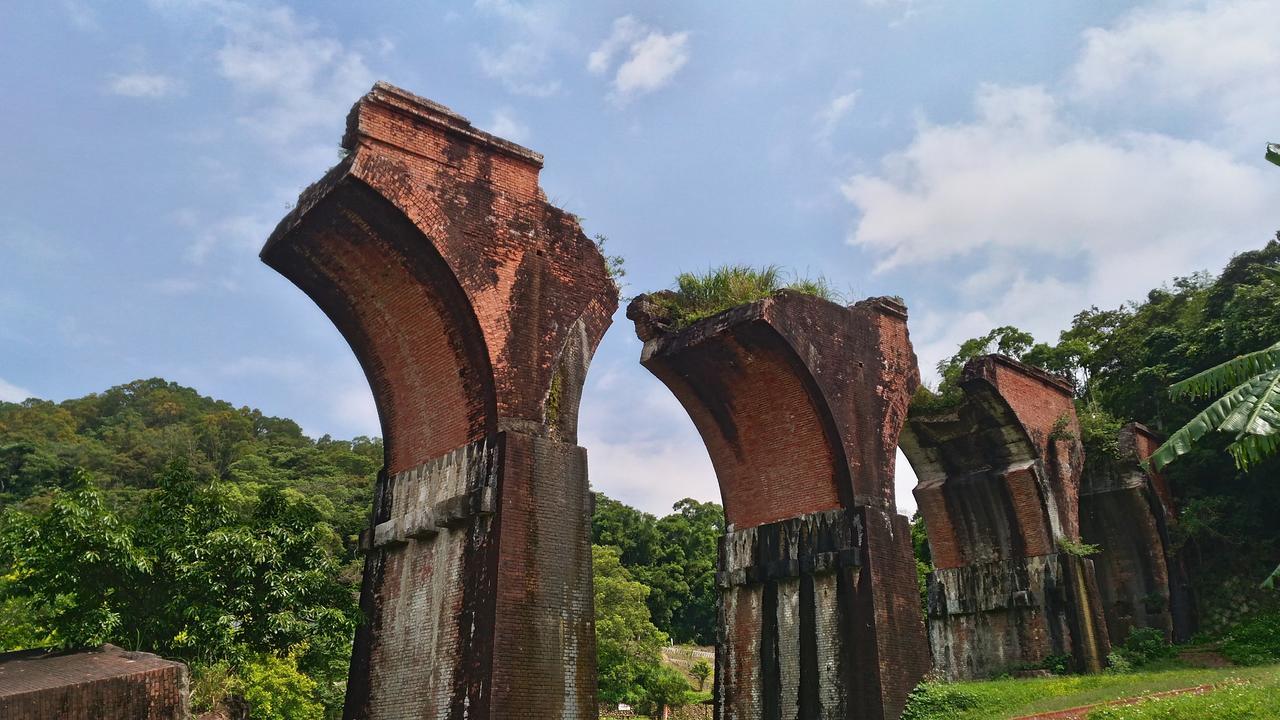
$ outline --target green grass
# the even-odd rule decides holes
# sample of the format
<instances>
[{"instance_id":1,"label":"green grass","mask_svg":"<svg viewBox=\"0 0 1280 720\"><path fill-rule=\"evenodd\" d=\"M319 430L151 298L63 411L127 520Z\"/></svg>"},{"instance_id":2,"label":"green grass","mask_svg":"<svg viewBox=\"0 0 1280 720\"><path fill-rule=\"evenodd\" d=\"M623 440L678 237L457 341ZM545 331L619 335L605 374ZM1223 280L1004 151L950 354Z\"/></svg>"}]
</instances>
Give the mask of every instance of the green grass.
<instances>
[{"instance_id":1,"label":"green grass","mask_svg":"<svg viewBox=\"0 0 1280 720\"><path fill-rule=\"evenodd\" d=\"M1217 720L1243 720L1280 718L1280 667L1271 665L1266 673L1199 695L1186 695L1152 699L1128 706L1097 709L1088 715L1088 720L1200 720L1206 718Z\"/></svg>"},{"instance_id":2,"label":"green grass","mask_svg":"<svg viewBox=\"0 0 1280 720\"><path fill-rule=\"evenodd\" d=\"M903 720L988 720L1013 718L1039 712L1065 709L1171 690L1236 680L1248 682L1245 688L1280 682L1280 666L1245 668L1187 668L1174 660L1150 664L1141 672L948 683L924 683L914 692ZM1190 717L1216 718L1220 716L1210 714ZM1255 717L1250 715L1225 715L1224 717ZM1162 715L1143 715L1134 717L1166 717ZM1185 717L1181 715L1169 715L1173 718Z\"/></svg>"},{"instance_id":3,"label":"green grass","mask_svg":"<svg viewBox=\"0 0 1280 720\"><path fill-rule=\"evenodd\" d=\"M834 301L837 295L824 278L797 278L788 283L777 265L760 268L738 265L727 265L711 269L704 273L682 273L677 276L674 292L654 295L653 301L660 306L677 327L684 327L700 319L714 315L736 306L760 300L781 289L789 289Z\"/></svg>"}]
</instances>

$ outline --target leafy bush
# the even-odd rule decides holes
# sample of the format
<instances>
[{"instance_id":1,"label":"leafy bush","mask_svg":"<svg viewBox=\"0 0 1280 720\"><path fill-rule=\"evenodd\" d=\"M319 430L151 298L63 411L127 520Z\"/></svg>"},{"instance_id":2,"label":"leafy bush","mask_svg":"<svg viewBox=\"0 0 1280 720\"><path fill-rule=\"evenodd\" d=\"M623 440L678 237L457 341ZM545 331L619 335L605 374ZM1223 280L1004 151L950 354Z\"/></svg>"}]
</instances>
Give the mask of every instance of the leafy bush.
<instances>
[{"instance_id":1,"label":"leafy bush","mask_svg":"<svg viewBox=\"0 0 1280 720\"><path fill-rule=\"evenodd\" d=\"M1127 666L1131 668L1141 667L1154 661L1172 657L1176 651L1167 641L1163 631L1153 628L1134 628L1130 633L1122 645L1114 650L1108 657L1114 671L1120 671L1114 661L1119 660L1119 667Z\"/></svg>"},{"instance_id":2,"label":"leafy bush","mask_svg":"<svg viewBox=\"0 0 1280 720\"><path fill-rule=\"evenodd\" d=\"M1224 638L1222 652L1225 656L1237 664L1252 665L1280 662L1280 610L1258 615L1229 631Z\"/></svg>"},{"instance_id":3,"label":"leafy bush","mask_svg":"<svg viewBox=\"0 0 1280 720\"><path fill-rule=\"evenodd\" d=\"M1056 675L1064 675L1070 672L1073 660L1071 656L1067 654L1052 654L1045 657L1039 665L1040 669L1047 670Z\"/></svg>"},{"instance_id":4,"label":"leafy bush","mask_svg":"<svg viewBox=\"0 0 1280 720\"><path fill-rule=\"evenodd\" d=\"M785 284L782 272L779 267L771 265L759 269L741 265L727 265L711 269L704 273L681 273L676 280L676 289L672 292L650 296L676 327L684 327L700 319L714 315L734 307L762 299L781 289L788 289L834 301L836 294L827 281L820 277L816 279L800 278Z\"/></svg>"},{"instance_id":5,"label":"leafy bush","mask_svg":"<svg viewBox=\"0 0 1280 720\"><path fill-rule=\"evenodd\" d=\"M693 699L693 692L684 675L672 666L663 664L649 669L644 673L642 697L636 707L644 714L659 715L664 707L679 707L690 703Z\"/></svg>"},{"instance_id":6,"label":"leafy bush","mask_svg":"<svg viewBox=\"0 0 1280 720\"><path fill-rule=\"evenodd\" d=\"M1099 553L1101 549L1099 545L1076 541L1064 537L1058 539L1057 543L1060 550L1075 557L1086 558Z\"/></svg>"},{"instance_id":7,"label":"leafy bush","mask_svg":"<svg viewBox=\"0 0 1280 720\"><path fill-rule=\"evenodd\" d=\"M1107 655L1107 672L1114 674L1122 674L1132 672L1133 666L1126 654L1117 650L1114 650Z\"/></svg>"},{"instance_id":8,"label":"leafy bush","mask_svg":"<svg viewBox=\"0 0 1280 720\"><path fill-rule=\"evenodd\" d=\"M296 660L292 657L282 658L270 655L261 655L242 666L240 677L233 687L248 703L253 720L321 720L324 716L324 707L313 699L317 690L315 681L299 671Z\"/></svg>"},{"instance_id":9,"label":"leafy bush","mask_svg":"<svg viewBox=\"0 0 1280 720\"><path fill-rule=\"evenodd\" d=\"M699 659L690 667L690 674L699 681L699 686L698 691L703 692L706 681L712 674L712 666L706 659Z\"/></svg>"},{"instance_id":10,"label":"leafy bush","mask_svg":"<svg viewBox=\"0 0 1280 720\"><path fill-rule=\"evenodd\" d=\"M197 713L204 713L221 706L225 707L240 703L247 706L251 720L318 720L325 716L325 705L317 699L322 694L317 682L301 671L294 656L280 657L268 653L250 657L235 665L225 661L192 667L191 696L192 709Z\"/></svg>"},{"instance_id":11,"label":"leafy bush","mask_svg":"<svg viewBox=\"0 0 1280 720\"><path fill-rule=\"evenodd\" d=\"M901 720L929 720L936 717L945 717L953 712L974 709L978 707L980 703L977 693L957 685L949 683L924 682L918 685L909 696Z\"/></svg>"}]
</instances>

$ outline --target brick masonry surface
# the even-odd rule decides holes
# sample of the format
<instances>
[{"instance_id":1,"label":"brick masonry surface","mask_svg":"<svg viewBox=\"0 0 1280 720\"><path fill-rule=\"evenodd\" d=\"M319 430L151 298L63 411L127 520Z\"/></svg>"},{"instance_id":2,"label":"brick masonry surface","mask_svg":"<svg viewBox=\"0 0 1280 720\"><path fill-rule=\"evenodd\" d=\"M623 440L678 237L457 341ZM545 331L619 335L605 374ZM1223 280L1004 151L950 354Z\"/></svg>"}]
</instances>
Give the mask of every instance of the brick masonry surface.
<instances>
[{"instance_id":1,"label":"brick masonry surface","mask_svg":"<svg viewBox=\"0 0 1280 720\"><path fill-rule=\"evenodd\" d=\"M876 298L845 307L793 291L783 292L676 329L649 296L639 296L627 310L644 345L641 363L669 387L695 422L711 457L724 501L728 531L720 546L716 700L716 717L722 720L781 720L785 718L898 718L908 693L928 669L928 650L921 618L908 521L896 512L893 490L895 448L910 397L920 379L906 328L906 309L894 299Z\"/></svg>"},{"instance_id":2,"label":"brick masonry surface","mask_svg":"<svg viewBox=\"0 0 1280 720\"><path fill-rule=\"evenodd\" d=\"M1084 540L1101 548L1094 560L1109 635L1113 643L1121 643L1135 627L1160 629L1171 640L1186 641L1195 631L1195 609L1183 561L1173 551L1169 533L1176 521L1176 511L1165 478L1146 469L1142 463L1160 443L1146 427L1133 422L1119 431L1117 458L1090 458L1085 467L1080 496L1081 532Z\"/></svg>"},{"instance_id":3,"label":"brick masonry surface","mask_svg":"<svg viewBox=\"0 0 1280 720\"><path fill-rule=\"evenodd\" d=\"M190 716L187 666L148 653L130 652L108 644L95 650L56 653L29 651L0 654L0 719L9 720L185 720Z\"/></svg>"},{"instance_id":4,"label":"brick masonry surface","mask_svg":"<svg viewBox=\"0 0 1280 720\"><path fill-rule=\"evenodd\" d=\"M954 679L983 677L1038 662L1053 654L1070 654L1079 670L1099 670L1110 647L1092 562L1058 550L1060 541L1079 541L1079 486L1084 457L1069 382L1003 356L993 355L972 360L961 373L962 404L952 410L909 416L900 444L919 480L914 492L927 530L935 570L928 582L928 627L934 667L942 676Z\"/></svg>"},{"instance_id":5,"label":"brick masonry surface","mask_svg":"<svg viewBox=\"0 0 1280 720\"><path fill-rule=\"evenodd\" d=\"M578 403L588 364L617 306L617 293L602 256L571 215L550 205L538 185L541 155L473 128L466 119L437 104L380 82L352 108L343 142L345 158L305 192L267 241L261 257L311 297L345 336L370 382L382 425L387 458L375 492L361 600L364 621L357 633L345 712L347 718L595 718L594 610L590 571L589 502L585 451L576 447Z\"/></svg>"}]
</instances>

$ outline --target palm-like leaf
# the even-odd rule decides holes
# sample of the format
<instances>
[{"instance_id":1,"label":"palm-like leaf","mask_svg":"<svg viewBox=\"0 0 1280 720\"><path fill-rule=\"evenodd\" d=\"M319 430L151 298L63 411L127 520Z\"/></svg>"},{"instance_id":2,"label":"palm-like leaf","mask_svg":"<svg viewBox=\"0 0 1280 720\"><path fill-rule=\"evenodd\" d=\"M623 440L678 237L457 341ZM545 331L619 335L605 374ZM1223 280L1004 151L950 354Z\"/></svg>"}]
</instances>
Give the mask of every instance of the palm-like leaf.
<instances>
[{"instance_id":1,"label":"palm-like leaf","mask_svg":"<svg viewBox=\"0 0 1280 720\"><path fill-rule=\"evenodd\" d=\"M1280 444L1280 344L1263 351L1240 357L1199 374L1171 388L1171 392L1188 395L1214 391L1196 388L1217 388L1226 384L1225 378L1239 377L1248 368L1261 368L1261 371L1249 376L1171 435L1149 458L1153 470L1159 470L1177 457L1187 453L1202 436L1213 430L1236 433L1235 440L1228 448L1239 467L1244 468L1276 451Z\"/></svg>"},{"instance_id":2,"label":"palm-like leaf","mask_svg":"<svg viewBox=\"0 0 1280 720\"><path fill-rule=\"evenodd\" d=\"M1272 572L1264 581L1261 586L1265 589L1270 589L1274 590L1276 587L1276 582L1280 580L1280 565L1272 571Z\"/></svg>"},{"instance_id":3,"label":"palm-like leaf","mask_svg":"<svg viewBox=\"0 0 1280 720\"><path fill-rule=\"evenodd\" d=\"M1169 389L1170 395L1175 398L1186 397L1190 398L1216 394L1237 386L1262 373L1280 366L1280 342L1265 349L1242 355L1172 385Z\"/></svg>"}]
</instances>

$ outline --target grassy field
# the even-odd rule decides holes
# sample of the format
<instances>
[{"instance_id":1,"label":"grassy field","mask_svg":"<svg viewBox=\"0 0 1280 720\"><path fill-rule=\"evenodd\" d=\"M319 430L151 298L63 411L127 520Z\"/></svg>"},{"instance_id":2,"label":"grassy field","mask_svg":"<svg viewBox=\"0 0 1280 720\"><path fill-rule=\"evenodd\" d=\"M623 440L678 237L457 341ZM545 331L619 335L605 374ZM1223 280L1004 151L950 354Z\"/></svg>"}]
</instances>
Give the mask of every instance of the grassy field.
<instances>
[{"instance_id":1,"label":"grassy field","mask_svg":"<svg viewBox=\"0 0 1280 720\"><path fill-rule=\"evenodd\" d=\"M1090 720L1118 720L1204 718L1230 720L1280 718L1280 664L1255 667L1189 668L1172 660L1132 673L928 684L918 691L904 720L996 720L1101 703L1113 700L1208 684L1223 686L1201 696L1158 699L1130 707L1097 710L1090 714Z\"/></svg>"}]
</instances>

